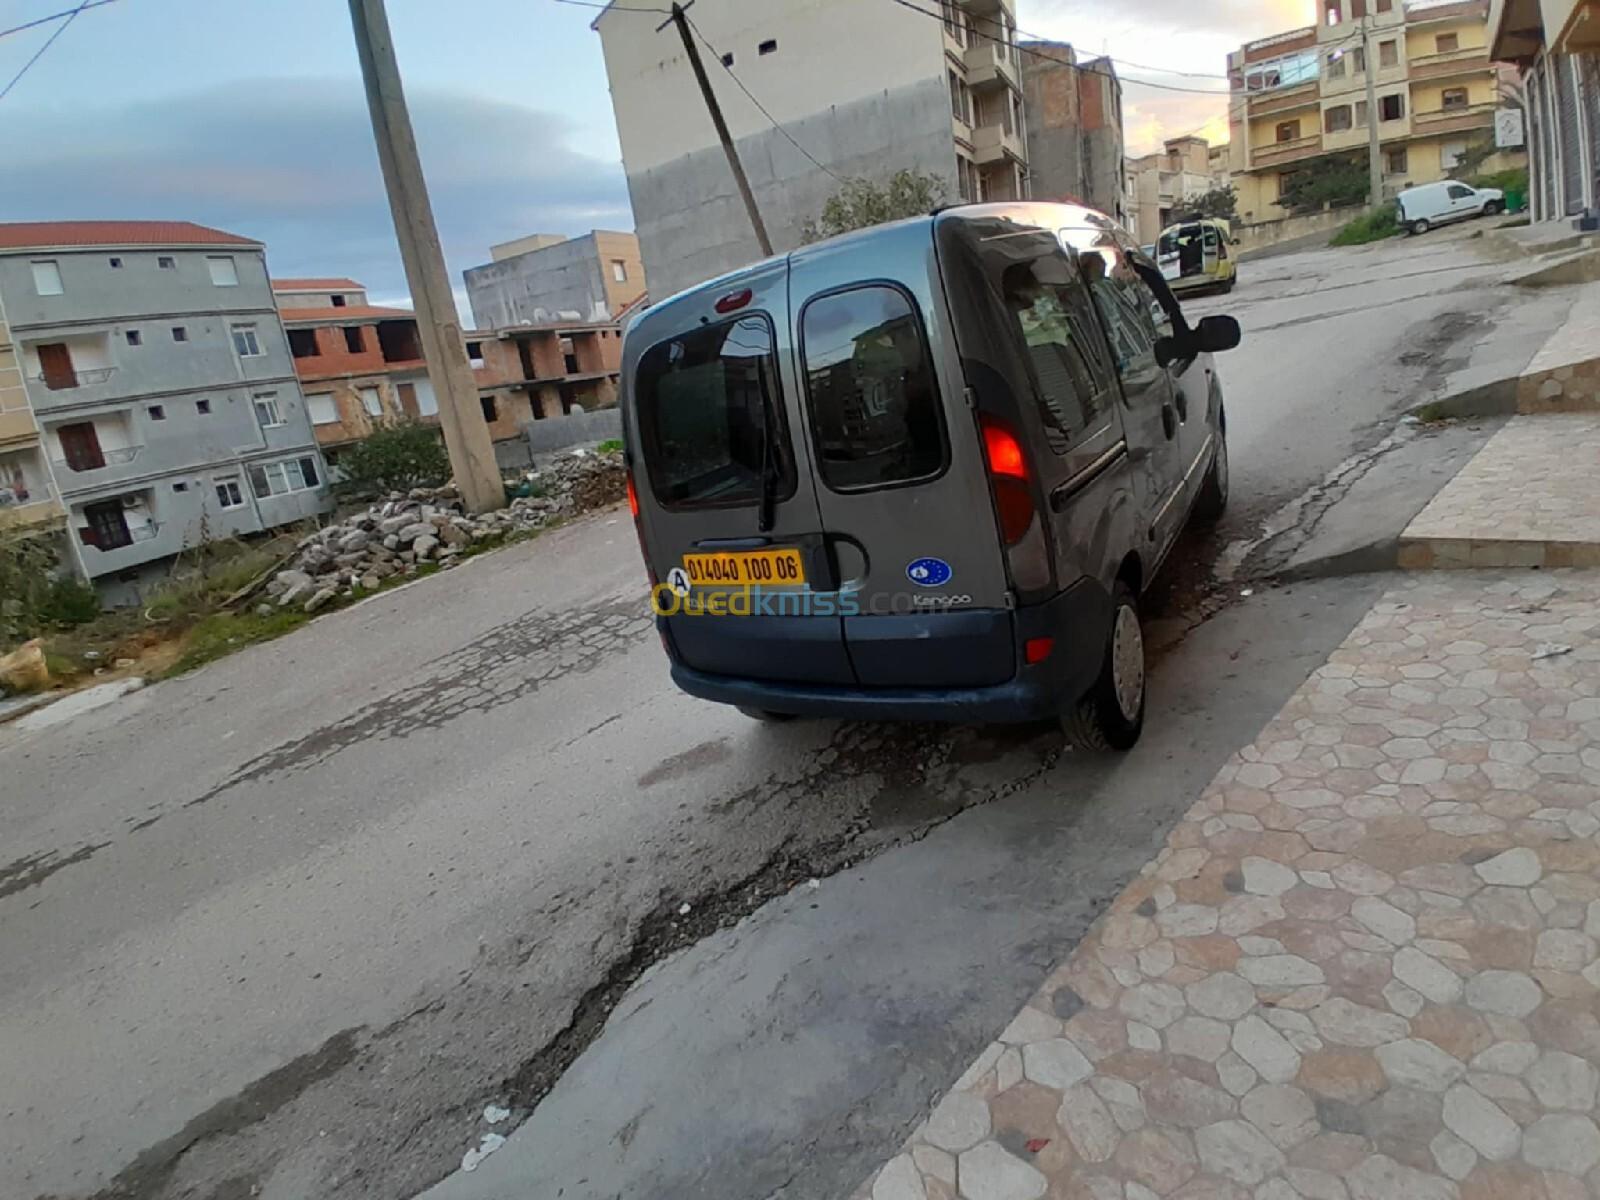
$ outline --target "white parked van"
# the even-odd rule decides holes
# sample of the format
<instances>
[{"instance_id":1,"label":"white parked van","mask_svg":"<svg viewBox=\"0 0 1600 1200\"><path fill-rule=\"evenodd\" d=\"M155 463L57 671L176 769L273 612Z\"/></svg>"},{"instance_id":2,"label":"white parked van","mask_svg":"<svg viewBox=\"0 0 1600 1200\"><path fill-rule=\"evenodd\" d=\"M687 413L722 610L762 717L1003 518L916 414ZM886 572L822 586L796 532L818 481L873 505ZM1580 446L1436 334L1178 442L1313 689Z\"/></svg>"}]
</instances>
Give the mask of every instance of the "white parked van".
<instances>
[{"instance_id":1,"label":"white parked van","mask_svg":"<svg viewBox=\"0 0 1600 1200\"><path fill-rule=\"evenodd\" d=\"M1499 189L1488 188L1478 189L1456 181L1443 180L1403 190L1396 199L1398 223L1412 234L1423 234L1434 226L1465 218L1502 213L1505 209L1504 193Z\"/></svg>"}]
</instances>

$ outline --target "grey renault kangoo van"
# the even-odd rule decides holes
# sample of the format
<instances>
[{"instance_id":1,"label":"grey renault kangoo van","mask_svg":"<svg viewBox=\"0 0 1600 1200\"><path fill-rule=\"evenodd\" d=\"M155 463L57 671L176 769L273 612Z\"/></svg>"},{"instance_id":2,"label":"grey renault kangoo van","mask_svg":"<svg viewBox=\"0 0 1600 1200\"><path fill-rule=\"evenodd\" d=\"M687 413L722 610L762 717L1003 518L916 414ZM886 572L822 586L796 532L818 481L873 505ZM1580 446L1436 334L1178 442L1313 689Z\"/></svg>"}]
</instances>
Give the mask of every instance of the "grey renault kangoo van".
<instances>
[{"instance_id":1,"label":"grey renault kangoo van","mask_svg":"<svg viewBox=\"0 0 1600 1200\"><path fill-rule=\"evenodd\" d=\"M1209 317L1191 328L1155 264L1106 216L1079 206L1021 202L962 206L813 244L702 285L648 308L628 327L623 350L623 418L631 500L673 678L684 691L771 721L799 715L1011 723L1058 716L1074 743L1125 750L1138 739L1145 711L1145 665L1138 602L1192 511L1214 519L1228 500L1223 393L1210 356L1240 340L1233 318Z\"/></svg>"}]
</instances>

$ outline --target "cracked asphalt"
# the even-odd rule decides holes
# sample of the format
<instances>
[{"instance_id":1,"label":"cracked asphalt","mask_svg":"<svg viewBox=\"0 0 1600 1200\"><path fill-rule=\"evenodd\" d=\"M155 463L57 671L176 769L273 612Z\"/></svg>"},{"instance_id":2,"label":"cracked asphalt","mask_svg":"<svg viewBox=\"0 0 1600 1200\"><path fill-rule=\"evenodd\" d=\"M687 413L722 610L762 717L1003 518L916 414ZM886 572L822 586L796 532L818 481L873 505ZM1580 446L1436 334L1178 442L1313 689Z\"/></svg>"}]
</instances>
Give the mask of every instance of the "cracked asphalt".
<instances>
[{"instance_id":1,"label":"cracked asphalt","mask_svg":"<svg viewBox=\"0 0 1600 1200\"><path fill-rule=\"evenodd\" d=\"M1343 520L1337 468L1373 450L1464 344L1492 334L1500 299L1462 230L1350 252L1321 251L1246 262L1239 292L1190 305L1240 315L1247 341L1220 361L1228 402L1234 505L1219 531L1187 540L1152 597L1152 626L1164 629L1145 743L1120 761L1073 758L1049 728L973 729L804 722L770 728L676 694L645 616L644 577L626 515L611 511L357 607L61 726L27 735L0 726L5 832L0 877L0 1195L23 1197L398 1197L431 1187L442 1197L812 1197L845 1193L881 1159L1145 860L1228 753L1249 739L1362 614L1382 581L1363 577L1242 590L1213 579L1223 549L1257 542L1264 522L1300 497L1277 548ZM448 1177L481 1132L487 1102L508 1102L519 1131L474 1174Z\"/></svg>"}]
</instances>

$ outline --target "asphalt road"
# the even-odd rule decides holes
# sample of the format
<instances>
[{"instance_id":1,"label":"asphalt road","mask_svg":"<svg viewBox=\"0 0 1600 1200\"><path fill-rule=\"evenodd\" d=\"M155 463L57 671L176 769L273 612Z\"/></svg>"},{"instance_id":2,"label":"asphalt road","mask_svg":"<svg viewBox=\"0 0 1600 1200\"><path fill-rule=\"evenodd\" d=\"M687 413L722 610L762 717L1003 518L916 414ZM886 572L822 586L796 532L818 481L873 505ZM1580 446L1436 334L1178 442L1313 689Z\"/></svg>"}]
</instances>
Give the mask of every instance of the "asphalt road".
<instances>
[{"instance_id":1,"label":"asphalt road","mask_svg":"<svg viewBox=\"0 0 1600 1200\"><path fill-rule=\"evenodd\" d=\"M1459 232L1352 252L1314 252L1246 265L1240 291L1193 307L1239 314L1247 341L1224 360L1235 506L1218 534L1188 542L1158 600L1173 643L1155 668L1147 739L1133 756L1104 762L1063 755L1050 729L957 730L807 722L771 729L675 693L645 616L644 579L626 514L603 514L347 611L61 726L29 734L0 726L5 848L0 894L0 1196L397 1197L439 1182L484 1131L483 1105L509 1101L521 1130L476 1172L447 1180L438 1196L822 1197L848 1191L901 1137L1144 860L1229 752L1249 739L1362 613L1382 581L1366 577L1239 592L1209 582L1216 557L1348 459L1369 451L1465 344L1493 329L1500 300ZM1317 519L1338 521L1335 495Z\"/></svg>"}]
</instances>

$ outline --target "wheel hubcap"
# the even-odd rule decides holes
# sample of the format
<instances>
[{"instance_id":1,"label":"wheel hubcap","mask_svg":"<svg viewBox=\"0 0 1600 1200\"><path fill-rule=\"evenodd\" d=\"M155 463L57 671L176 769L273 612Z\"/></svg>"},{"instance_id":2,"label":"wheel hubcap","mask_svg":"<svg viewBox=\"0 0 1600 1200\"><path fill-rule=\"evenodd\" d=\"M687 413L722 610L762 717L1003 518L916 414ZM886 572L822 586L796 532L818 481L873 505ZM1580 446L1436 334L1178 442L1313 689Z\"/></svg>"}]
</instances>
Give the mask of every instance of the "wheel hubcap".
<instances>
[{"instance_id":1,"label":"wheel hubcap","mask_svg":"<svg viewBox=\"0 0 1600 1200\"><path fill-rule=\"evenodd\" d=\"M1112 680L1119 708L1125 720L1132 721L1136 719L1140 711L1144 686L1144 656L1141 631L1137 615L1130 606L1124 605L1118 609L1114 625L1112 648Z\"/></svg>"}]
</instances>

